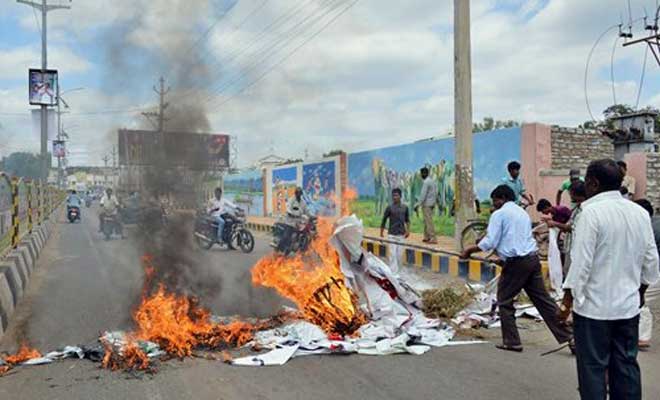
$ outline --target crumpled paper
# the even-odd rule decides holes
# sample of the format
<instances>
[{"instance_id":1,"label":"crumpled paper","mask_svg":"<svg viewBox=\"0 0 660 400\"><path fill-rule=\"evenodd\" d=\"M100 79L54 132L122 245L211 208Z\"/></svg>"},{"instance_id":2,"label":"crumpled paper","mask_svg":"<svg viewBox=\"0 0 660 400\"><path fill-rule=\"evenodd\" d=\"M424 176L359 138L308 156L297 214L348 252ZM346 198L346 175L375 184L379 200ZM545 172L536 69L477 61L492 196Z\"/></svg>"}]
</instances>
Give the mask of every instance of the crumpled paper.
<instances>
[{"instance_id":1,"label":"crumpled paper","mask_svg":"<svg viewBox=\"0 0 660 400\"><path fill-rule=\"evenodd\" d=\"M330 243L335 247L340 258L340 265L346 279L346 285L355 291L369 306L371 320L357 331L356 337L346 337L340 340L330 340L327 334L318 327L308 322L302 321L291 323L279 328L257 333L252 344L272 351L264 354L239 358L232 361L232 365L251 366L283 365L291 358L314 354L354 353L368 355L384 355L405 353L419 355L429 351L431 347L442 347L450 344L454 336L454 329L438 320L426 318L420 309L421 299L415 290L400 276L392 272L389 266L379 258L370 253L365 253L360 245L363 237L362 222L353 215L338 220L335 224L335 231ZM382 281L387 281L389 288L393 288L394 293L383 288ZM484 343L476 341L463 343Z\"/></svg>"}]
</instances>

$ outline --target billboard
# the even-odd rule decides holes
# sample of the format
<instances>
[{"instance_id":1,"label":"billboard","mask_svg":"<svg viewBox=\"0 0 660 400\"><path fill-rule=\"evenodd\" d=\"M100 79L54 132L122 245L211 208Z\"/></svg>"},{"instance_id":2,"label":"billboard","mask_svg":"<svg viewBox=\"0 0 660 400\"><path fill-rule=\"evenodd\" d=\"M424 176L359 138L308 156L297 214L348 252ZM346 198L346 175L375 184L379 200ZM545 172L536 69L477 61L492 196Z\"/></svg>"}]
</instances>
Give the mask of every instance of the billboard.
<instances>
[{"instance_id":1,"label":"billboard","mask_svg":"<svg viewBox=\"0 0 660 400\"><path fill-rule=\"evenodd\" d=\"M297 186L298 176L298 170L297 166L291 166L272 170L272 179L271 177L272 186L271 190L272 196L272 211L273 215L284 215L286 212L286 206L289 199L295 195L295 190Z\"/></svg>"},{"instance_id":2,"label":"billboard","mask_svg":"<svg viewBox=\"0 0 660 400\"><path fill-rule=\"evenodd\" d=\"M311 213L318 216L333 216L337 214L336 175L336 164L335 160L321 162L308 164L304 164L302 169L303 173L303 194L308 207Z\"/></svg>"},{"instance_id":3,"label":"billboard","mask_svg":"<svg viewBox=\"0 0 660 400\"><path fill-rule=\"evenodd\" d=\"M179 132L164 132L162 136L164 143L165 155L168 165L185 167L200 170L211 170L229 167L229 136L222 134L203 134ZM118 135L119 161L121 165L142 166L154 165L156 161L158 144L162 135L154 131L120 130Z\"/></svg>"},{"instance_id":4,"label":"billboard","mask_svg":"<svg viewBox=\"0 0 660 400\"><path fill-rule=\"evenodd\" d=\"M58 74L57 70L46 70L43 72L39 69L29 69L29 101L30 105L38 105L53 106L57 104L58 100L57 96L58 82Z\"/></svg>"},{"instance_id":5,"label":"billboard","mask_svg":"<svg viewBox=\"0 0 660 400\"><path fill-rule=\"evenodd\" d=\"M52 153L53 157L61 158L66 156L65 143L65 141L61 140L56 140L52 142Z\"/></svg>"}]
</instances>

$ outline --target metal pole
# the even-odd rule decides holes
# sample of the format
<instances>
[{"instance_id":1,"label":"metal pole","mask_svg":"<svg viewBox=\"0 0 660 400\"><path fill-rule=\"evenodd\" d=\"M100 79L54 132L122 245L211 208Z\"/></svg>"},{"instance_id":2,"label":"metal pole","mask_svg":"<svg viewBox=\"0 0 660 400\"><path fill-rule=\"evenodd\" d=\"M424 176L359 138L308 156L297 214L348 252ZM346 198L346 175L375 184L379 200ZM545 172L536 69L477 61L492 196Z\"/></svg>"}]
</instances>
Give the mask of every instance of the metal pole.
<instances>
[{"instance_id":1,"label":"metal pole","mask_svg":"<svg viewBox=\"0 0 660 400\"><path fill-rule=\"evenodd\" d=\"M48 151L47 147L48 133L48 126L47 115L48 109L46 105L41 105L41 153L42 163L41 167L43 179L47 180L49 168L48 161ZM47 67L47 14L48 10L47 5L47 0L42 0L41 13L42 11L42 74L45 74ZM59 86L59 82L57 82L58 88Z\"/></svg>"},{"instance_id":2,"label":"metal pole","mask_svg":"<svg viewBox=\"0 0 660 400\"><path fill-rule=\"evenodd\" d=\"M456 228L455 233L456 241L460 244L461 233L468 221L474 213L473 173L472 164L473 156L472 135L471 65L470 32L470 0L454 0L454 62L455 84L455 138L456 142L455 157L456 201Z\"/></svg>"},{"instance_id":3,"label":"metal pole","mask_svg":"<svg viewBox=\"0 0 660 400\"><path fill-rule=\"evenodd\" d=\"M57 140L60 141L61 139L62 128L61 123L61 119L60 96L60 88L58 82L57 91ZM62 159L58 154L57 158L58 162L58 170L57 187L62 190L63 178L62 163Z\"/></svg>"}]
</instances>

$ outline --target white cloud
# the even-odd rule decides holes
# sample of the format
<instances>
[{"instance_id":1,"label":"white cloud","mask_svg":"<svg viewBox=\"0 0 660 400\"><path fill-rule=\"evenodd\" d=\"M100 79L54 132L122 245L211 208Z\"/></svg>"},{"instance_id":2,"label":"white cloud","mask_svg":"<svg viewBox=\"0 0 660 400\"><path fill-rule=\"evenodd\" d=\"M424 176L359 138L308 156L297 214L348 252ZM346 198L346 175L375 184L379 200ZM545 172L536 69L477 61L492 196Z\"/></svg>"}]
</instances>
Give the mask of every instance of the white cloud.
<instances>
[{"instance_id":1,"label":"white cloud","mask_svg":"<svg viewBox=\"0 0 660 400\"><path fill-rule=\"evenodd\" d=\"M41 68L41 49L34 46L22 46L0 51L0 76L4 79L19 79L24 78L27 82L27 72L29 68ZM86 72L91 66L90 62L79 56L68 48L57 46L50 46L48 54L49 68L57 68L68 71L66 73L75 73Z\"/></svg>"},{"instance_id":2,"label":"white cloud","mask_svg":"<svg viewBox=\"0 0 660 400\"><path fill-rule=\"evenodd\" d=\"M268 70L286 51L278 52L278 56L264 61L264 55L281 43L283 32L270 29L265 36L258 33L296 4L286 0L270 0L256 16L234 29L262 0L241 0L209 38L209 68L211 75L226 81L240 75L244 79L224 93L214 93L208 108L213 130L236 134L239 139L239 163L243 166L270 152L271 145L285 157L298 157L307 149L313 156L335 147L350 150L404 142L446 133L453 125L453 10L451 1L423 0L359 1L354 8L261 81L226 103L227 97ZM496 118L576 125L590 118L585 105L583 81L587 54L602 31L619 20L620 11L626 16L621 0L481 0L472 2L473 101L475 121L489 115ZM75 2L73 11L56 12L51 19L53 28L82 41L94 40L89 31L119 24L131 42L145 48L174 48L171 44L213 22L213 9L207 1L197 0L191 3L179 1L119 0L99 14L96 2ZM597 48L590 66L587 92L596 115L613 101L608 76L614 31ZM617 48L618 79L616 83L617 97L620 102L634 103L638 88L635 76L641 66L641 48ZM11 54L0 54L0 73L24 74L26 62L39 55L28 49L10 49ZM87 136L95 138L95 132L135 123L124 115L80 118ZM77 104L88 110L98 109L97 95L111 102L113 108L132 107L136 105L130 94L110 96L81 91ZM291 27L326 1L316 0L315 4L299 8L287 26ZM643 6L650 10L656 6L654 0L635 1L633 13L643 15ZM646 82L658 84L657 67L650 58ZM649 90L643 94L642 103L660 104ZM35 25L25 14L24 26ZM78 69L90 68L81 59ZM73 64L75 53L69 52L69 62ZM303 40L299 36L291 48ZM259 39L250 49L245 46ZM239 58L230 57L244 51Z\"/></svg>"}]
</instances>

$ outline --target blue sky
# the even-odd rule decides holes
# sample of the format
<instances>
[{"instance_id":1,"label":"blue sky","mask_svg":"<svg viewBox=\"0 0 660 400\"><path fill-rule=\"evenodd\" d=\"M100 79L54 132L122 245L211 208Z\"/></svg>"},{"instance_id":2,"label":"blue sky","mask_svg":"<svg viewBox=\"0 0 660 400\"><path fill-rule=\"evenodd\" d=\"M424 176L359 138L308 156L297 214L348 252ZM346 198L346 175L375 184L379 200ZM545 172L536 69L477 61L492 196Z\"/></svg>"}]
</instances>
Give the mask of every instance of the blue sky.
<instances>
[{"instance_id":1,"label":"blue sky","mask_svg":"<svg viewBox=\"0 0 660 400\"><path fill-rule=\"evenodd\" d=\"M316 156L336 147L351 151L404 143L450 132L453 120L453 12L450 1L424 0L361 0L305 46L287 56L342 8L331 9L320 0L297 1L289 0L118 0L108 3L73 1L71 10L52 11L49 15L49 66L59 69L62 89L86 88L65 96L72 108L63 120L70 135L71 164L101 164L101 157L111 151L117 127L150 127L140 110L151 110L156 102L152 88L160 74L166 75L172 88L171 103L198 106L204 119L193 113L197 129L228 133L238 137L238 164L243 167L272 152L285 157ZM626 0L480 0L472 2L473 76L474 119L486 117L572 126L587 120L583 81L587 55L598 36L609 26L628 19ZM38 138L32 132L26 93L27 68L40 65L40 34L32 9L8 0L0 13L0 156L16 150L38 151ZM610 62L616 32L611 33L596 48L588 76L587 93L595 114L613 102ZM616 47L613 81L618 102L635 104L644 54L643 46ZM658 66L649 54L640 105L660 106ZM633 19L655 8L655 0L632 0ZM634 28L636 38L642 35L640 21ZM305 24L305 31L295 31L296 24ZM291 29L298 34L282 40ZM69 1L51 0L52 5ZM210 26L209 34L198 41Z\"/></svg>"}]
</instances>

